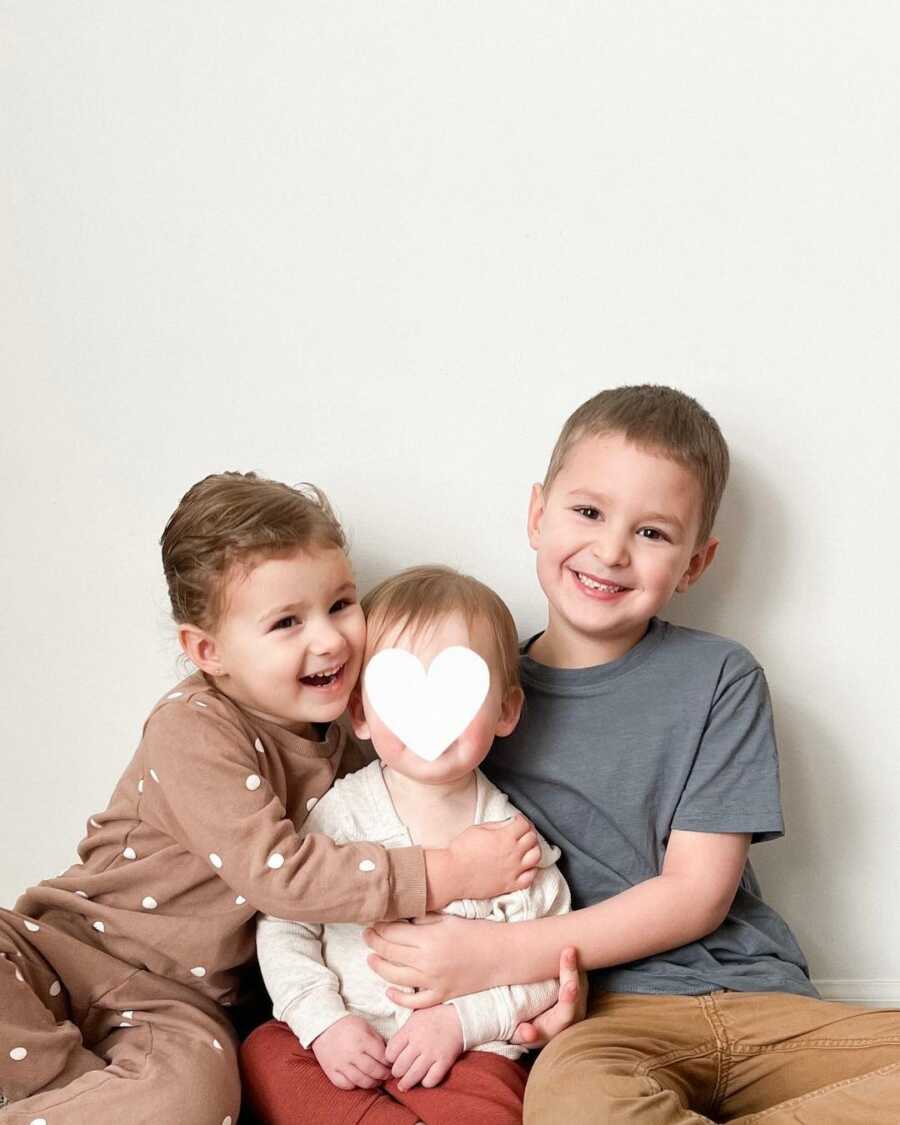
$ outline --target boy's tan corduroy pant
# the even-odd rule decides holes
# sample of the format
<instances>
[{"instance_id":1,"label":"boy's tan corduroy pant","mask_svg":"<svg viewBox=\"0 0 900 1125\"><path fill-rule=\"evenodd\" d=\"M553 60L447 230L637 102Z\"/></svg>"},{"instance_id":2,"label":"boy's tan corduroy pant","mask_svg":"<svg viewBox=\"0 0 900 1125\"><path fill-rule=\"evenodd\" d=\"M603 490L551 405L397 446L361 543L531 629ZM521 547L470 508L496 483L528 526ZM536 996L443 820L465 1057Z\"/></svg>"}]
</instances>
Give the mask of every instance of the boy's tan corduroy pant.
<instances>
[{"instance_id":1,"label":"boy's tan corduroy pant","mask_svg":"<svg viewBox=\"0 0 900 1125\"><path fill-rule=\"evenodd\" d=\"M539 1055L525 1091L524 1125L575 1125L614 1122L618 1125L696 1125L710 1122L755 1125L892 1125L900 1124L900 1010L868 1009L785 994L720 991L697 997L602 993L591 1005L587 1019L557 1036Z\"/></svg>"},{"instance_id":2,"label":"boy's tan corduroy pant","mask_svg":"<svg viewBox=\"0 0 900 1125\"><path fill-rule=\"evenodd\" d=\"M235 1125L239 1111L240 1093L234 1035L222 1010L190 988L128 965L44 918L37 921L0 909L0 1094L9 1102L0 1112L0 1123L10 1125Z\"/></svg>"}]
</instances>

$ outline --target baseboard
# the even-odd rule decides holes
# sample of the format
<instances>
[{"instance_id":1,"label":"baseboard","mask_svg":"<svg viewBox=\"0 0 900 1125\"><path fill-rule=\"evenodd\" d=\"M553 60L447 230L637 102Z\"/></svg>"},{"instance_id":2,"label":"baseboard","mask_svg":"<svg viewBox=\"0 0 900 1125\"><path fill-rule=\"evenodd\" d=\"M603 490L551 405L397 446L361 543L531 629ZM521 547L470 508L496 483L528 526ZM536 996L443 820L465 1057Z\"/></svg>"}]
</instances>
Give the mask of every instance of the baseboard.
<instances>
[{"instance_id":1,"label":"baseboard","mask_svg":"<svg viewBox=\"0 0 900 1125\"><path fill-rule=\"evenodd\" d=\"M823 999L839 1001L877 1007L900 1007L900 980L830 979L820 979L813 981Z\"/></svg>"}]
</instances>

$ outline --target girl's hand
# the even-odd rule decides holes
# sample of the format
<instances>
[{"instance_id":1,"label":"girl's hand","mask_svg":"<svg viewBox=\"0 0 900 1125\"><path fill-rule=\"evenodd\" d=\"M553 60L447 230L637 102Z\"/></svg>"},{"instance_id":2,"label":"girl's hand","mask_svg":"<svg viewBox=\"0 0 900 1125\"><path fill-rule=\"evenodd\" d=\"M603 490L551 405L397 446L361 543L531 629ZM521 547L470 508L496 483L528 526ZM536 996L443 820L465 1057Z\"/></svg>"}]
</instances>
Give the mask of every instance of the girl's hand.
<instances>
[{"instance_id":1,"label":"girl's hand","mask_svg":"<svg viewBox=\"0 0 900 1125\"><path fill-rule=\"evenodd\" d=\"M567 947L562 951L560 961L560 986L557 1003L530 1021L518 1024L511 1042L533 1048L544 1046L554 1036L585 1017L588 992L586 975L577 971L577 953L574 947Z\"/></svg>"},{"instance_id":2,"label":"girl's hand","mask_svg":"<svg viewBox=\"0 0 900 1125\"><path fill-rule=\"evenodd\" d=\"M518 813L508 821L471 826L451 840L448 848L453 863L460 875L458 898L488 899L513 890L527 888L533 882L541 852L537 836L531 824Z\"/></svg>"},{"instance_id":3,"label":"girl's hand","mask_svg":"<svg viewBox=\"0 0 900 1125\"><path fill-rule=\"evenodd\" d=\"M452 1005L439 1005L431 1008L415 1012L404 1025L388 1042L386 1050L387 1062L392 1065L392 1075L399 1080L398 1089L405 1091L420 1083L424 1087L433 1087L440 1083L463 1050L463 1036L458 1014Z\"/></svg>"},{"instance_id":4,"label":"girl's hand","mask_svg":"<svg viewBox=\"0 0 900 1125\"><path fill-rule=\"evenodd\" d=\"M390 1072L386 1064L385 1043L381 1036L361 1017L348 1015L335 1022L312 1042L311 1049L325 1074L336 1087L346 1090L357 1088L372 1089L389 1078Z\"/></svg>"},{"instance_id":5,"label":"girl's hand","mask_svg":"<svg viewBox=\"0 0 900 1125\"><path fill-rule=\"evenodd\" d=\"M391 984L414 988L417 992L405 992L389 989L387 994L394 1003L412 1009L431 1007L453 997L484 990L498 983L504 953L503 942L509 940L509 927L490 921L429 914L411 924L406 922L382 922L364 931L364 938L374 953L368 957L368 964L380 976Z\"/></svg>"}]
</instances>

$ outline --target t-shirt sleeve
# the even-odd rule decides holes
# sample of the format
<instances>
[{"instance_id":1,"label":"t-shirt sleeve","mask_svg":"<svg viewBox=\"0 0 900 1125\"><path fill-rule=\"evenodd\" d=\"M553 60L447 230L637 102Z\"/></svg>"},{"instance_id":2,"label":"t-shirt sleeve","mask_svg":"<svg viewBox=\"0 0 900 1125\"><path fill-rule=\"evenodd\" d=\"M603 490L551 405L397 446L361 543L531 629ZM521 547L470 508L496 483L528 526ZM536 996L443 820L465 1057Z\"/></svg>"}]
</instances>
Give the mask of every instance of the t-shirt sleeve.
<instances>
[{"instance_id":1,"label":"t-shirt sleeve","mask_svg":"<svg viewBox=\"0 0 900 1125\"><path fill-rule=\"evenodd\" d=\"M260 776L253 744L225 706L209 697L200 706L184 703L159 708L145 726L141 750L145 772L142 801L154 804L160 825L188 851L209 865L212 872L264 914L302 922L359 922L413 916L425 910L425 874L423 853L418 847L390 851L371 843L336 844L327 836L315 833L301 836L286 815L284 804L265 778Z\"/></svg>"},{"instance_id":2,"label":"t-shirt sleeve","mask_svg":"<svg viewBox=\"0 0 900 1125\"><path fill-rule=\"evenodd\" d=\"M758 666L726 681L714 700L689 774L672 822L672 829L709 832L751 833L753 843L778 838L784 833L780 794L777 752L769 692L763 671Z\"/></svg>"}]
</instances>

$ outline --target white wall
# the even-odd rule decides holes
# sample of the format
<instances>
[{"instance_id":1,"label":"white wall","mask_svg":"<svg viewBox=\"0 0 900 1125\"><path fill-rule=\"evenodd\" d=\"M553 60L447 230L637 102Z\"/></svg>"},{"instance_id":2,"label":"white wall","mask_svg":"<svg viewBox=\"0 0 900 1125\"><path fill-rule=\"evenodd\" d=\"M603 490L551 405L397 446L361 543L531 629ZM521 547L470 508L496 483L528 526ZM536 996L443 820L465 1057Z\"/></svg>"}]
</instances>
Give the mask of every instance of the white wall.
<instances>
[{"instance_id":1,"label":"white wall","mask_svg":"<svg viewBox=\"0 0 900 1125\"><path fill-rule=\"evenodd\" d=\"M798 932L829 991L900 999L896 660L898 556L898 234L900 89L894 4L473 2L140 3L7 0L1 8L0 256L3 516L0 561L1 903L70 862L87 816L102 806L137 742L145 711L177 672L155 542L185 487L209 471L252 467L292 482L310 478L329 490L352 535L355 560L364 582L414 561L441 560L472 569L506 595L525 633L541 626L544 612L523 527L529 484L541 475L560 422L587 395L620 382L667 381L695 395L717 415L731 443L736 468L719 527L725 544L713 572L675 609L675 619L742 638L767 666L777 708L789 837L754 851L763 884Z\"/></svg>"}]
</instances>

